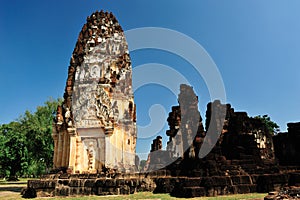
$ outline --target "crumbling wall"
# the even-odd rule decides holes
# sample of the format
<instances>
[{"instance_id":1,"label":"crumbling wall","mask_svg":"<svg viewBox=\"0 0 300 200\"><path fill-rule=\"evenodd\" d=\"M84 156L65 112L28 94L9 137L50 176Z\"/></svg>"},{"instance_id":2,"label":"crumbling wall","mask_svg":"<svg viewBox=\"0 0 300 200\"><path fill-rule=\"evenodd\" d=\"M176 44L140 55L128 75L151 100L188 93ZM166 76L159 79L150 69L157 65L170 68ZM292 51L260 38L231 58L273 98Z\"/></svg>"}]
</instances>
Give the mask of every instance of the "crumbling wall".
<instances>
[{"instance_id":1,"label":"crumbling wall","mask_svg":"<svg viewBox=\"0 0 300 200\"><path fill-rule=\"evenodd\" d=\"M162 137L161 136L157 136L155 140L154 138L152 145L151 143L151 148L150 152L159 151L157 150L162 150Z\"/></svg>"},{"instance_id":2,"label":"crumbling wall","mask_svg":"<svg viewBox=\"0 0 300 200\"><path fill-rule=\"evenodd\" d=\"M195 158L198 154L205 135L201 117L200 113L198 109L198 98L195 94L192 87L184 84L180 85L180 93L178 97L179 106L172 107L172 112L170 112L167 120L170 128L166 133L169 138L167 150L171 152L172 157L176 159L181 157L182 158Z\"/></svg>"},{"instance_id":3,"label":"crumbling wall","mask_svg":"<svg viewBox=\"0 0 300 200\"><path fill-rule=\"evenodd\" d=\"M259 119L253 118L248 116L247 112L235 112L230 104L222 104L217 100L207 105L206 118L206 130L211 129L210 124L215 124L215 127L222 130L217 143L216 146L221 148L220 151L220 155L224 156L230 160L236 159L241 160L246 159L253 159L258 162L263 160L274 161L274 150L273 145L272 136L264 123ZM214 130L207 136L214 137ZM219 116L218 112L219 113L226 113L226 116ZM224 119L222 124L221 121L222 117ZM226 112L222 111L226 108Z\"/></svg>"},{"instance_id":4,"label":"crumbling wall","mask_svg":"<svg viewBox=\"0 0 300 200\"><path fill-rule=\"evenodd\" d=\"M203 196L213 196L233 194L239 194L259 192L265 193L269 191L278 190L287 186L294 186L287 189L291 191L294 187L300 185L300 173L284 173L244 175L194 177L180 176L172 176L171 171L167 170L160 170L147 173L132 173L122 174L118 173L84 174L57 174L47 175L38 180L32 180L28 181L27 189L22 192L23 197L30 198L36 197L69 196L98 195L126 195L139 192L169 193L173 196L189 198ZM297 191L299 194L299 187Z\"/></svg>"},{"instance_id":5,"label":"crumbling wall","mask_svg":"<svg viewBox=\"0 0 300 200\"><path fill-rule=\"evenodd\" d=\"M292 165L299 166L300 164L300 122L296 123L289 123L287 124L288 128L288 132L286 133L280 133L276 135L273 137L275 152L276 157L279 161L280 166L281 165Z\"/></svg>"},{"instance_id":6,"label":"crumbling wall","mask_svg":"<svg viewBox=\"0 0 300 200\"><path fill-rule=\"evenodd\" d=\"M246 112L234 112L230 105L226 105L228 106L230 112L227 113L226 120L226 130L223 135L222 140L222 151L224 156L228 159L253 159L258 162L262 161L274 162L274 149L273 145L272 136L269 131L265 124L259 119L252 118L248 116Z\"/></svg>"},{"instance_id":7,"label":"crumbling wall","mask_svg":"<svg viewBox=\"0 0 300 200\"><path fill-rule=\"evenodd\" d=\"M206 113L205 132L202 123L202 119L198 110L198 98L191 87L184 84L180 86L180 93L178 98L179 106L173 106L171 111L167 120L170 128L166 133L169 139L166 151L171 153L171 157L175 162L166 167L176 174L192 176L211 176L224 175L230 173L234 175L248 173L246 172L255 173L265 167L267 169L275 163L272 137L266 126L261 120L249 117L246 112L235 112L230 104L223 104L218 100L208 103ZM205 148L210 147L212 150L201 160L199 156L199 151L203 144ZM154 164L154 160L159 160L153 157L153 147L152 152L151 161L148 160L149 165ZM234 163L237 164L233 168Z\"/></svg>"}]
</instances>

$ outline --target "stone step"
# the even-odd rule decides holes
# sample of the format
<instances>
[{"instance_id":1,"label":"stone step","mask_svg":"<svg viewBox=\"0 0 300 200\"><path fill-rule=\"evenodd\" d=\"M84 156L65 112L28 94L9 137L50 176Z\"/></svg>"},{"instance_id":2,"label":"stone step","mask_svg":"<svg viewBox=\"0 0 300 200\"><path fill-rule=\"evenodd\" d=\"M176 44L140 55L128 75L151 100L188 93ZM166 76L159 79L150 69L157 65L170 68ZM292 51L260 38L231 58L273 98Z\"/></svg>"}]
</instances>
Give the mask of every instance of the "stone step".
<instances>
[{"instance_id":1,"label":"stone step","mask_svg":"<svg viewBox=\"0 0 300 200\"><path fill-rule=\"evenodd\" d=\"M257 165L255 164L243 164L241 165L242 169L247 170L248 169L253 170L257 169Z\"/></svg>"},{"instance_id":2,"label":"stone step","mask_svg":"<svg viewBox=\"0 0 300 200\"><path fill-rule=\"evenodd\" d=\"M265 174L275 174L279 173L279 172L278 168L268 167L257 167L253 168L250 166L246 166L242 167L243 170L248 173L253 175L256 174L262 175Z\"/></svg>"},{"instance_id":3,"label":"stone step","mask_svg":"<svg viewBox=\"0 0 300 200\"><path fill-rule=\"evenodd\" d=\"M171 196L179 197L190 198L197 197L206 196L207 192L206 194L206 189L203 187L185 187L175 190L172 191Z\"/></svg>"},{"instance_id":4,"label":"stone step","mask_svg":"<svg viewBox=\"0 0 300 200\"><path fill-rule=\"evenodd\" d=\"M241 160L231 160L231 165L235 165L250 164L255 164L255 160L251 159L245 159Z\"/></svg>"},{"instance_id":5,"label":"stone step","mask_svg":"<svg viewBox=\"0 0 300 200\"><path fill-rule=\"evenodd\" d=\"M205 196L206 194L206 189L203 187L184 187L183 190L184 193L188 195L185 197L198 197Z\"/></svg>"},{"instance_id":6,"label":"stone step","mask_svg":"<svg viewBox=\"0 0 300 200\"><path fill-rule=\"evenodd\" d=\"M289 185L294 186L300 186L300 173L290 173L289 176Z\"/></svg>"},{"instance_id":7,"label":"stone step","mask_svg":"<svg viewBox=\"0 0 300 200\"><path fill-rule=\"evenodd\" d=\"M253 160L253 155L249 155L241 154L240 157L241 160Z\"/></svg>"},{"instance_id":8,"label":"stone step","mask_svg":"<svg viewBox=\"0 0 300 200\"><path fill-rule=\"evenodd\" d=\"M240 176L231 176L232 184L235 185L240 185L249 184L253 184L252 180L250 176L242 175Z\"/></svg>"},{"instance_id":9,"label":"stone step","mask_svg":"<svg viewBox=\"0 0 300 200\"><path fill-rule=\"evenodd\" d=\"M244 159L246 160L242 160L241 159L240 164L256 164L255 161L256 160L250 159Z\"/></svg>"},{"instance_id":10,"label":"stone step","mask_svg":"<svg viewBox=\"0 0 300 200\"><path fill-rule=\"evenodd\" d=\"M179 178L179 182L181 182L183 187L196 187L200 186L200 185L203 180L203 178L197 177L198 178L194 178L190 177L192 178Z\"/></svg>"},{"instance_id":11,"label":"stone step","mask_svg":"<svg viewBox=\"0 0 300 200\"><path fill-rule=\"evenodd\" d=\"M253 193L257 191L257 185L255 184L242 184L240 185L236 185L232 186L233 188L233 193L236 194L240 194Z\"/></svg>"},{"instance_id":12,"label":"stone step","mask_svg":"<svg viewBox=\"0 0 300 200\"><path fill-rule=\"evenodd\" d=\"M205 187L214 187L218 186L218 187L222 186L226 186L231 185L231 181L232 182L229 176L216 176L212 177L204 177L201 181L200 186Z\"/></svg>"},{"instance_id":13,"label":"stone step","mask_svg":"<svg viewBox=\"0 0 300 200\"><path fill-rule=\"evenodd\" d=\"M259 170L261 169L244 169L244 170L247 174L252 175L256 174L261 175L265 173Z\"/></svg>"},{"instance_id":14,"label":"stone step","mask_svg":"<svg viewBox=\"0 0 300 200\"><path fill-rule=\"evenodd\" d=\"M239 169L239 165L223 165L220 167L221 169L222 170L224 171L225 170L234 170Z\"/></svg>"},{"instance_id":15,"label":"stone step","mask_svg":"<svg viewBox=\"0 0 300 200\"><path fill-rule=\"evenodd\" d=\"M244 184L242 185L224 186L204 187L194 186L196 187L178 187L174 189L171 193L171 196L189 198L205 196L214 196L230 194L243 194L256 192L256 185L254 184Z\"/></svg>"}]
</instances>

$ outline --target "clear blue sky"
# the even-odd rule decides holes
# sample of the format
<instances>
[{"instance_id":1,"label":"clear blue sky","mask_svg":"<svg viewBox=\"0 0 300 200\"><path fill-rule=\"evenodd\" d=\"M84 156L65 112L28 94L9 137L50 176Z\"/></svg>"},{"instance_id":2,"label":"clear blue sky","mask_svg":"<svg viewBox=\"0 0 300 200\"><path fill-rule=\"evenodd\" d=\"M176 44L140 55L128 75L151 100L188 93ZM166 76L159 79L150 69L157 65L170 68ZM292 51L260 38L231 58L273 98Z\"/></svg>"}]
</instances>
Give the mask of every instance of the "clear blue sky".
<instances>
[{"instance_id":1,"label":"clear blue sky","mask_svg":"<svg viewBox=\"0 0 300 200\"><path fill-rule=\"evenodd\" d=\"M234 0L218 1L212 0L202 1L196 0L192 1L124 0L105 1L95 0L72 0L67 1L51 0L12 0L8 1L0 0L0 11L0 89L1 93L0 104L1 108L0 123L7 123L17 118L26 110L34 111L37 105L41 105L50 97L59 97L63 96L69 61L79 33L87 17L94 11L103 9L114 13L124 30L148 26L168 28L179 31L193 38L205 48L217 65L222 76L226 88L227 100L236 110L247 111L250 116L267 114L280 125L282 131L286 131L286 122L300 121L300 11L300 1L296 0L283 1L279 0ZM152 104L157 103L165 106L167 112L171 110L170 106L177 104L176 96L165 89L158 86L147 86L135 91L135 101L137 105L137 118L139 126L149 124L148 109ZM172 54L156 50L135 51L131 55L133 67L143 64L154 62L163 64L179 69L193 84L196 78L188 63L181 58ZM205 118L205 108L209 100L206 86L202 80L203 85L193 85L199 97L202 117ZM139 141L138 148L149 148L151 139ZM165 134L163 129L160 134Z\"/></svg>"}]
</instances>

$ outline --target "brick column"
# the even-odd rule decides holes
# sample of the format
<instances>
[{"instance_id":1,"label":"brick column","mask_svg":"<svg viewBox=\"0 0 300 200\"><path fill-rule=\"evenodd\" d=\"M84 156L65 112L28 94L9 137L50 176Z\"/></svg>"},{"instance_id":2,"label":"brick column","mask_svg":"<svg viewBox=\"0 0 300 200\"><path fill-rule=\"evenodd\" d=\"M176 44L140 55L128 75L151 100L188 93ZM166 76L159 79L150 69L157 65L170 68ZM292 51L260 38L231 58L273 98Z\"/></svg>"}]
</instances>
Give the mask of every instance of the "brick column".
<instances>
[{"instance_id":1,"label":"brick column","mask_svg":"<svg viewBox=\"0 0 300 200\"><path fill-rule=\"evenodd\" d=\"M56 128L57 127L53 126L53 132L52 136L54 143L54 148L53 163L53 168L57 168L57 162L58 146L58 134L56 130Z\"/></svg>"},{"instance_id":2,"label":"brick column","mask_svg":"<svg viewBox=\"0 0 300 200\"><path fill-rule=\"evenodd\" d=\"M63 145L63 138L62 134L64 133L60 132L58 134L58 141L57 154L56 163L56 167L62 167L62 161Z\"/></svg>"},{"instance_id":3,"label":"brick column","mask_svg":"<svg viewBox=\"0 0 300 200\"><path fill-rule=\"evenodd\" d=\"M73 173L74 173L76 169L75 170L76 155L77 151L76 153L76 129L74 128L68 128L67 133L68 131L69 141L68 150L69 154L68 159L68 167L72 169L73 169Z\"/></svg>"}]
</instances>

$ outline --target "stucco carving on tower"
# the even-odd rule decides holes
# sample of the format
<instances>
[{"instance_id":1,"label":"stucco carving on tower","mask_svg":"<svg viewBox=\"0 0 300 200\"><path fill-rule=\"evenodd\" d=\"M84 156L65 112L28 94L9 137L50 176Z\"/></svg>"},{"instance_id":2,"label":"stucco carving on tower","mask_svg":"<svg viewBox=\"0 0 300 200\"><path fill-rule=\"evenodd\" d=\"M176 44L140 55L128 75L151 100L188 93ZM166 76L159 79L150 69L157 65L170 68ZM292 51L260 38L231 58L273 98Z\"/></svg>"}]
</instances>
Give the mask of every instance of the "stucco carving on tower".
<instances>
[{"instance_id":1,"label":"stucco carving on tower","mask_svg":"<svg viewBox=\"0 0 300 200\"><path fill-rule=\"evenodd\" d=\"M123 31L115 17L110 13L101 11L93 13L87 20L80 33L70 63L64 98L63 105L58 108L58 114L54 126L53 136L55 144L54 163L54 168L65 167L69 168L75 172L95 172L100 171L104 168L112 168L124 171L132 171L135 167L136 130L135 107L132 89L132 70L128 47Z\"/></svg>"}]
</instances>

